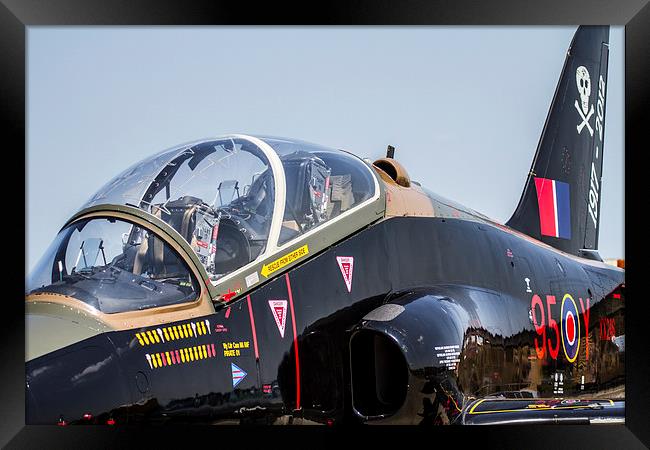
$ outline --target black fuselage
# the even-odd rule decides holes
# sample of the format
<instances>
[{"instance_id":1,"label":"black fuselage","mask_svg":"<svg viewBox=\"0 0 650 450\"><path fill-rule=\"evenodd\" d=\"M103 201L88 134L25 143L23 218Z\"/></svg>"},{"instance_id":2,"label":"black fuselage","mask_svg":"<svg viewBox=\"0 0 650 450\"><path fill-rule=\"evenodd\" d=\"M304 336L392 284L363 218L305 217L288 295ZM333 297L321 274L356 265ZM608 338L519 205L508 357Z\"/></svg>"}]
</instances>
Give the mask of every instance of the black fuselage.
<instances>
[{"instance_id":1,"label":"black fuselage","mask_svg":"<svg viewBox=\"0 0 650 450\"><path fill-rule=\"evenodd\" d=\"M592 261L583 262L495 223L452 218L394 217L369 226L283 274L207 316L141 329L105 333L29 361L26 366L28 389L27 423L83 422L82 416L89 412L98 423L113 418L117 423L145 421L260 422L269 423L304 420L317 422L368 421L379 423L454 423L470 400L499 393L506 397L574 397L599 394L623 384L624 332L624 272ZM354 257L349 293L336 257ZM286 301L284 330L281 318L272 309Z\"/></svg>"}]
</instances>

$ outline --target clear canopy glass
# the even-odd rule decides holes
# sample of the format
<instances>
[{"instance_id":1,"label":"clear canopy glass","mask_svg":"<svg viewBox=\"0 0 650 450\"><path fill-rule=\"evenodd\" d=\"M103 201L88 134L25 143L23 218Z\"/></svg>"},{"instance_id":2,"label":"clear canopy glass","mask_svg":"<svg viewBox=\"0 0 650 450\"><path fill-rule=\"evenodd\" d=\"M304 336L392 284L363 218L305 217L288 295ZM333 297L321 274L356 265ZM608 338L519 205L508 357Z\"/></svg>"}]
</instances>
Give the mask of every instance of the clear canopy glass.
<instances>
[{"instance_id":1,"label":"clear canopy glass","mask_svg":"<svg viewBox=\"0 0 650 450\"><path fill-rule=\"evenodd\" d=\"M51 293L65 295L79 300L100 311L108 314L146 309L193 301L200 291L196 280L182 258L155 234L135 224L114 218L87 218L69 225L62 230L31 273L26 286L26 294Z\"/></svg>"},{"instance_id":2,"label":"clear canopy glass","mask_svg":"<svg viewBox=\"0 0 650 450\"><path fill-rule=\"evenodd\" d=\"M161 152L134 165L101 188L83 207L104 204L125 204L137 207L161 219L178 231L196 253L211 279L216 280L256 260L361 204L375 195L376 185L370 167L360 159L348 153L301 141L263 136L233 135L215 139L199 141Z\"/></svg>"},{"instance_id":3,"label":"clear canopy glass","mask_svg":"<svg viewBox=\"0 0 650 450\"><path fill-rule=\"evenodd\" d=\"M373 197L376 192L372 174L364 162L349 153L302 141L273 137L261 136L262 140L273 148L280 158L286 181L286 198L282 224L283 228L279 238L279 245L282 245L296 237L334 218Z\"/></svg>"}]
</instances>

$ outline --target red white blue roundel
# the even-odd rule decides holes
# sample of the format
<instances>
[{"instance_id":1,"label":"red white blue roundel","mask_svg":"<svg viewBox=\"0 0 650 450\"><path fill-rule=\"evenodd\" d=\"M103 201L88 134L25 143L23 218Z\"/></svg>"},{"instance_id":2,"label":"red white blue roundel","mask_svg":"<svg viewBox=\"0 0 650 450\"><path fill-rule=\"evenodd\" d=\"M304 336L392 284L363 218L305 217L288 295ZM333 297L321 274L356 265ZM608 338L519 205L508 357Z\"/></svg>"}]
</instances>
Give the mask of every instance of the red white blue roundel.
<instances>
[{"instance_id":1,"label":"red white blue roundel","mask_svg":"<svg viewBox=\"0 0 650 450\"><path fill-rule=\"evenodd\" d=\"M561 307L561 332L562 342L566 358L570 362L574 362L578 354L580 343L580 326L577 306L571 295L566 294L563 299Z\"/></svg>"}]
</instances>

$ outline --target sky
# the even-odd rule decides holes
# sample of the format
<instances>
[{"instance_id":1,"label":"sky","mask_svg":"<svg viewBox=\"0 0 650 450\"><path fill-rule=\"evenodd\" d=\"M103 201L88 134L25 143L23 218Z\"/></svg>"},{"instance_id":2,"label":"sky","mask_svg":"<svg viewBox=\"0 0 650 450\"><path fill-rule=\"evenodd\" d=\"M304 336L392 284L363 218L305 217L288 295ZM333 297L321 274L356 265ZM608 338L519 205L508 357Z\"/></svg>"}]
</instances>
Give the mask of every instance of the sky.
<instances>
[{"instance_id":1,"label":"sky","mask_svg":"<svg viewBox=\"0 0 650 450\"><path fill-rule=\"evenodd\" d=\"M31 270L63 225L99 188L128 166L157 152L185 142L231 133L272 135L295 138L342 149L373 159L385 156L387 144L396 147L395 158L406 167L412 179L435 192L504 223L514 212L522 191L575 26L477 27L27 27L26 271ZM599 251L604 258L624 258L624 27L611 27L607 96Z\"/></svg>"}]
</instances>

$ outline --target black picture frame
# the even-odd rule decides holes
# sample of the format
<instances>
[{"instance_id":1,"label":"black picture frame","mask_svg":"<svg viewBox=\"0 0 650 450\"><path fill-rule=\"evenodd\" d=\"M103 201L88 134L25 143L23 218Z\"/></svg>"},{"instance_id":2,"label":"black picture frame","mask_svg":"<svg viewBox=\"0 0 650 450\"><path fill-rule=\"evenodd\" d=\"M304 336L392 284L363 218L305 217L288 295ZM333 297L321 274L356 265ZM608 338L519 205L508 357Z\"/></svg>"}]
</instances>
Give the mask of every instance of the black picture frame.
<instances>
[{"instance_id":1,"label":"black picture frame","mask_svg":"<svg viewBox=\"0 0 650 450\"><path fill-rule=\"evenodd\" d=\"M337 4L280 4L270 2L253 6L247 3L185 2L166 0L132 2L88 0L3 0L0 9L0 89L4 152L19 155L21 147L25 151L26 27L37 25L264 25L268 24L339 25L542 25L608 24L625 26L625 142L626 238L626 279L627 293L626 426L536 426L450 427L440 430L365 427L353 434L366 440L385 443L389 435L405 445L420 445L421 439L438 447L444 439L449 445L476 446L491 448L642 448L650 445L650 378L642 294L643 242L637 241L643 221L632 219L645 209L642 154L646 152L645 130L648 124L650 43L650 6L646 0L629 0L613 2L594 2L589 0L526 2L512 0L480 1L403 0L395 3L351 0ZM5 235L3 269L12 294L5 299L0 332L0 412L0 444L9 448L55 448L144 446L154 447L153 442L167 442L171 434L192 447L198 437L209 439L214 445L226 445L226 439L249 448L249 439L254 433L263 439L261 444L299 445L341 439L329 429L280 431L276 429L248 430L213 427L154 427L140 428L24 426L24 312L21 302L24 292L19 281L25 276L24 247L16 236L23 220L30 220L18 211L25 202L25 193L16 192L19 180L4 179L4 186L12 217ZM20 166L20 156L12 164ZM19 170L10 170L19 177Z\"/></svg>"}]
</instances>

